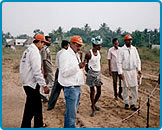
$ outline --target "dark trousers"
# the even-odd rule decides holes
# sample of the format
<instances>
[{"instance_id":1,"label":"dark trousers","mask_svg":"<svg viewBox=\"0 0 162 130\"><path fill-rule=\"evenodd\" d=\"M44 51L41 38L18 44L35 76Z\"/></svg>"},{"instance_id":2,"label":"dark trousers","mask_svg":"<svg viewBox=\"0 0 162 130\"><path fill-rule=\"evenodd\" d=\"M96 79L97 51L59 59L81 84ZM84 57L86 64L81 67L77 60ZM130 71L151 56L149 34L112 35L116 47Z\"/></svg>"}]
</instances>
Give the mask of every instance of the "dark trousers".
<instances>
[{"instance_id":1,"label":"dark trousers","mask_svg":"<svg viewBox=\"0 0 162 130\"><path fill-rule=\"evenodd\" d=\"M114 95L116 98L118 94L117 93L117 84L118 76L119 78L118 72L112 72L113 83ZM119 95L121 95L122 91L121 82L120 78L119 80Z\"/></svg>"},{"instance_id":2,"label":"dark trousers","mask_svg":"<svg viewBox=\"0 0 162 130\"><path fill-rule=\"evenodd\" d=\"M34 128L42 127L43 125L42 107L41 99L39 90L40 88L40 87L37 83L36 89L34 89L28 86L24 86L24 89L27 97L26 98L26 102L24 112L23 118L21 126L21 128L31 128L31 121L34 116Z\"/></svg>"},{"instance_id":3,"label":"dark trousers","mask_svg":"<svg viewBox=\"0 0 162 130\"><path fill-rule=\"evenodd\" d=\"M54 108L56 103L61 91L62 88L63 90L63 86L60 85L58 81L58 75L59 71L57 68L55 75L55 80L54 85L51 92L48 104L48 110L50 110Z\"/></svg>"}]
</instances>

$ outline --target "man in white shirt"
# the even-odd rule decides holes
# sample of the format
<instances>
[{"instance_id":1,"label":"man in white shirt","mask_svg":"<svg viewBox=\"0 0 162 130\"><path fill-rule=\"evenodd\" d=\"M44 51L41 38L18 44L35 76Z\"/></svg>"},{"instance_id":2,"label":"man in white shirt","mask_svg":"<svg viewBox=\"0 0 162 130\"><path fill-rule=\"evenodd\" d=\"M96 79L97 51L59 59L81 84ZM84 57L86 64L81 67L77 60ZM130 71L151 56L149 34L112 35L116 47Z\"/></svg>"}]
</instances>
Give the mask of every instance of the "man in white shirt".
<instances>
[{"instance_id":1,"label":"man in white shirt","mask_svg":"<svg viewBox=\"0 0 162 130\"><path fill-rule=\"evenodd\" d=\"M81 46L84 45L80 36L72 36L70 39L70 45L67 50L68 51L64 51L59 57L59 70L58 81L63 87L64 85L64 95L66 103L66 108L64 124L64 128L75 128L76 126L76 116L77 108L79 103L81 91L80 90L80 86L85 84L84 83L83 70L81 69L85 66L85 62L81 62L79 55L78 56L77 52L80 51Z\"/></svg>"},{"instance_id":2,"label":"man in white shirt","mask_svg":"<svg viewBox=\"0 0 162 130\"><path fill-rule=\"evenodd\" d=\"M131 45L132 43L132 39L131 35L127 34L124 38L125 45L121 48L118 58L118 65L117 63L118 69L118 73L122 81L123 89L123 97L125 105L125 109L129 109L129 98L128 91L129 87L131 91L132 100L131 104L130 109L135 111L138 109L135 106L138 96L138 87L137 74L137 70L140 77L141 75L141 63L139 55L137 49L135 47Z\"/></svg>"},{"instance_id":3,"label":"man in white shirt","mask_svg":"<svg viewBox=\"0 0 162 130\"><path fill-rule=\"evenodd\" d=\"M57 51L56 60L56 64L57 70L56 68L55 78L54 85L53 85L49 100L48 105L48 109L46 110L52 110L54 108L58 98L60 94L61 90L63 87L64 86L61 86L58 82L59 67L59 58L62 53L68 49L69 43L68 41L64 40L63 40L61 44L62 48L58 53Z\"/></svg>"},{"instance_id":4,"label":"man in white shirt","mask_svg":"<svg viewBox=\"0 0 162 130\"><path fill-rule=\"evenodd\" d=\"M119 81L119 92L117 95L117 80L119 75L118 74L117 63L117 59L120 47L118 47L118 40L119 39L115 38L111 41L113 42L113 47L112 47L109 49L107 59L108 59L108 63L109 73L111 77L112 75L113 81L114 96L117 101L119 95L119 98L123 99L121 93L122 93L121 80L120 78Z\"/></svg>"},{"instance_id":5,"label":"man in white shirt","mask_svg":"<svg viewBox=\"0 0 162 130\"><path fill-rule=\"evenodd\" d=\"M43 127L47 126L43 122L42 110L42 106L40 94L39 90L41 86L42 87L43 87L45 93L48 94L49 92L49 90L46 84L45 80L41 71L41 57L39 51L44 47L44 43L47 42L45 39L44 35L40 34L36 34L35 36L35 40L33 42L24 52L20 62L20 79L23 85L26 95L27 95L23 118L21 126L21 128L31 128L31 121L34 116L34 128Z\"/></svg>"}]
</instances>

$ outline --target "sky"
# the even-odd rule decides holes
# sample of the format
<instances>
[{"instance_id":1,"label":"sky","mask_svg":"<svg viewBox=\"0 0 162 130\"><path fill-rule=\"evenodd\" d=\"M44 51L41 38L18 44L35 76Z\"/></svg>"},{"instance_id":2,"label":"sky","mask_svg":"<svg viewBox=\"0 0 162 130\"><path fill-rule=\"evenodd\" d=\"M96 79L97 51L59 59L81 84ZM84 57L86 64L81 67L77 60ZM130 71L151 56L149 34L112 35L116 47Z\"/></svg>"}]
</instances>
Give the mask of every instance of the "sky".
<instances>
[{"instance_id":1,"label":"sky","mask_svg":"<svg viewBox=\"0 0 162 130\"><path fill-rule=\"evenodd\" d=\"M53 30L57 30L60 25L63 29L63 31L69 30L73 27L77 27L82 28L86 23L90 26L92 30L98 29L102 23L106 23L111 30L115 31L119 27L121 27L123 31L131 32L137 30L142 31L146 28L152 30L156 28L159 29L160 25L160 4L157 2L4 2L2 5L2 29L5 33L10 32L12 36L17 36L21 34L26 34L30 36L34 36L33 32L35 29L39 29L43 31L47 35Z\"/></svg>"}]
</instances>

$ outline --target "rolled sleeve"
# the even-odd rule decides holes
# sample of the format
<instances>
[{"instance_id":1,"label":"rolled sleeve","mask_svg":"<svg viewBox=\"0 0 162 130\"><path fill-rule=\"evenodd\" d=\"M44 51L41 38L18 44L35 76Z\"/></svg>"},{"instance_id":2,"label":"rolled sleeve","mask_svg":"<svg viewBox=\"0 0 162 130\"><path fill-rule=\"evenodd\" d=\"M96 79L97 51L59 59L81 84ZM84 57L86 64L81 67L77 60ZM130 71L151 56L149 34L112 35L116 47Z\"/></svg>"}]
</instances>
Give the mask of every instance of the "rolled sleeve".
<instances>
[{"instance_id":1,"label":"rolled sleeve","mask_svg":"<svg viewBox=\"0 0 162 130\"><path fill-rule=\"evenodd\" d=\"M111 49L109 49L107 57L108 60L112 59L111 58Z\"/></svg>"}]
</instances>

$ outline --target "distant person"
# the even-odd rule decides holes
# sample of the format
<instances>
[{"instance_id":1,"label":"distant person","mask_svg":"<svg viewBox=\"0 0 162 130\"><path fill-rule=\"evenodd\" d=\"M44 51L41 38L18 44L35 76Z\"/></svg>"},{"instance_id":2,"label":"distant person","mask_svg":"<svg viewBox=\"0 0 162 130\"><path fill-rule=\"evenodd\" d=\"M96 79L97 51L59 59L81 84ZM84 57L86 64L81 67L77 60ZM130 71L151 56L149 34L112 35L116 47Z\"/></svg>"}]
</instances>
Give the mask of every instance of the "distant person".
<instances>
[{"instance_id":1,"label":"distant person","mask_svg":"<svg viewBox=\"0 0 162 130\"><path fill-rule=\"evenodd\" d=\"M52 87L52 91L51 92L48 104L48 109L46 110L52 110L55 106L56 103L61 91L62 88L63 90L63 86L59 84L58 80L59 68L59 58L62 53L66 50L68 49L69 43L68 41L64 40L63 40L61 44L62 48L57 54L56 57L56 65L57 69L56 70L55 77L54 86Z\"/></svg>"},{"instance_id":2,"label":"distant person","mask_svg":"<svg viewBox=\"0 0 162 130\"><path fill-rule=\"evenodd\" d=\"M108 60L108 65L110 77L111 75L113 79L113 84L114 96L117 101L118 97L122 99L123 99L121 94L122 94L121 79L119 79L119 91L117 94L117 80L119 76L118 74L117 63L118 55L120 47L118 47L118 40L119 39L115 38L111 41L113 42L113 47L112 47L109 49L107 58Z\"/></svg>"},{"instance_id":3,"label":"distant person","mask_svg":"<svg viewBox=\"0 0 162 130\"><path fill-rule=\"evenodd\" d=\"M24 52L20 62L20 79L22 83L27 97L26 96L26 101L23 118L21 126L21 128L31 128L31 121L34 116L34 128L45 127L47 126L43 122L42 110L42 106L40 94L39 90L41 86L42 87L43 87L45 94L49 94L49 90L43 77L43 75L41 72L41 57L39 51L43 48L45 43L48 43L48 41L46 41L44 35L40 34L36 34L33 42Z\"/></svg>"},{"instance_id":4,"label":"distant person","mask_svg":"<svg viewBox=\"0 0 162 130\"><path fill-rule=\"evenodd\" d=\"M84 85L84 81L83 72L82 68L86 65L85 64L84 62L81 62L79 55L78 57L78 53L80 50L81 46L83 46L84 45L81 37L79 36L72 36L70 39L70 45L67 50L62 53L59 57L59 70L58 81L63 87L64 85L64 94L66 105L64 123L64 128L76 128L76 117L77 109L79 104L81 91L80 86Z\"/></svg>"},{"instance_id":5,"label":"distant person","mask_svg":"<svg viewBox=\"0 0 162 130\"><path fill-rule=\"evenodd\" d=\"M122 81L123 89L123 97L125 105L125 109L129 109L129 98L128 91L130 87L132 100L131 104L130 109L135 111L138 109L135 106L137 101L138 95L138 87L137 72L137 70L140 77L141 75L141 61L137 50L136 47L132 46L132 39L131 35L127 34L124 38L125 45L120 49L120 52L118 58L118 73Z\"/></svg>"},{"instance_id":6,"label":"distant person","mask_svg":"<svg viewBox=\"0 0 162 130\"><path fill-rule=\"evenodd\" d=\"M41 55L42 63L43 73L46 83L49 88L52 88L54 80L53 67L52 58L50 53L50 49L49 48L51 44L51 37L49 36L45 36L46 41L48 41L48 43L45 43L45 45L43 49L42 49L40 53ZM42 98L44 102L48 102L48 95L44 94L43 90L41 88L41 98Z\"/></svg>"},{"instance_id":7,"label":"distant person","mask_svg":"<svg viewBox=\"0 0 162 130\"><path fill-rule=\"evenodd\" d=\"M101 77L101 62L100 64L101 56L100 51L102 42L102 38L101 40L100 36L95 37L97 38L92 38L91 42L92 40L93 49L91 49L87 54L86 52L85 59L86 63L87 61L88 67L86 83L90 88L90 94L92 113L90 115L92 118L95 114L96 109L98 112L100 109L100 108L96 106L96 104L101 94L101 84L102 86ZM95 87L97 88L97 92L95 96Z\"/></svg>"}]
</instances>

